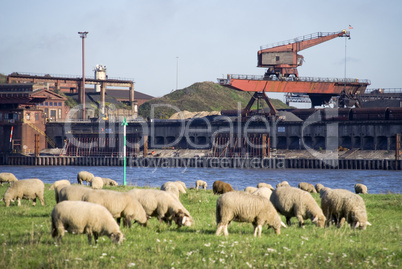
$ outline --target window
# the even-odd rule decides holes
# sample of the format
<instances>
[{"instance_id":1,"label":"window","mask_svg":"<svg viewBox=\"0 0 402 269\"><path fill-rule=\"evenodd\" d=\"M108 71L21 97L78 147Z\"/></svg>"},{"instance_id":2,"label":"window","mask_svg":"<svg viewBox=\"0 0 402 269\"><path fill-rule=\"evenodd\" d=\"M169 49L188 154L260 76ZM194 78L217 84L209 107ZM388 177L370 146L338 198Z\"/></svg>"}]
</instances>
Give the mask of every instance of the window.
<instances>
[{"instance_id":1,"label":"window","mask_svg":"<svg viewBox=\"0 0 402 269\"><path fill-rule=\"evenodd\" d=\"M29 120L30 120L30 113L26 113L26 119Z\"/></svg>"},{"instance_id":2,"label":"window","mask_svg":"<svg viewBox=\"0 0 402 269\"><path fill-rule=\"evenodd\" d=\"M35 121L39 121L39 113L35 113Z\"/></svg>"},{"instance_id":3,"label":"window","mask_svg":"<svg viewBox=\"0 0 402 269\"><path fill-rule=\"evenodd\" d=\"M62 106L62 102L59 102L58 105L59 106L61 107Z\"/></svg>"},{"instance_id":4,"label":"window","mask_svg":"<svg viewBox=\"0 0 402 269\"><path fill-rule=\"evenodd\" d=\"M3 115L4 114L0 112L0 121L2 121Z\"/></svg>"},{"instance_id":5,"label":"window","mask_svg":"<svg viewBox=\"0 0 402 269\"><path fill-rule=\"evenodd\" d=\"M60 107L58 110L58 119L61 119L62 117L62 110Z\"/></svg>"},{"instance_id":6,"label":"window","mask_svg":"<svg viewBox=\"0 0 402 269\"><path fill-rule=\"evenodd\" d=\"M276 56L276 61L279 61L280 60L280 56Z\"/></svg>"},{"instance_id":7,"label":"window","mask_svg":"<svg viewBox=\"0 0 402 269\"><path fill-rule=\"evenodd\" d=\"M56 110L50 110L50 118L55 119L56 119Z\"/></svg>"},{"instance_id":8,"label":"window","mask_svg":"<svg viewBox=\"0 0 402 269\"><path fill-rule=\"evenodd\" d=\"M45 106L48 106L48 102L45 102Z\"/></svg>"},{"instance_id":9,"label":"window","mask_svg":"<svg viewBox=\"0 0 402 269\"><path fill-rule=\"evenodd\" d=\"M49 102L49 106L53 106L53 102Z\"/></svg>"}]
</instances>

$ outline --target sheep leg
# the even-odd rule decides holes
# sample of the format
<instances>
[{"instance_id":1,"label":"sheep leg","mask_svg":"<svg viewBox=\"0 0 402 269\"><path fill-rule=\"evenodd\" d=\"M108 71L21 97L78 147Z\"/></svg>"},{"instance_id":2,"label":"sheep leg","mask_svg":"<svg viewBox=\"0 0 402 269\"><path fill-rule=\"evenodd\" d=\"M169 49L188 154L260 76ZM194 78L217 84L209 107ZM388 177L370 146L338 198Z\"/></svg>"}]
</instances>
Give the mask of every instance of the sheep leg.
<instances>
[{"instance_id":1,"label":"sheep leg","mask_svg":"<svg viewBox=\"0 0 402 269\"><path fill-rule=\"evenodd\" d=\"M18 204L18 206L21 206L21 198L17 198Z\"/></svg>"},{"instance_id":2,"label":"sheep leg","mask_svg":"<svg viewBox=\"0 0 402 269\"><path fill-rule=\"evenodd\" d=\"M34 198L33 201L33 206L37 205L36 204L36 198Z\"/></svg>"},{"instance_id":3,"label":"sheep leg","mask_svg":"<svg viewBox=\"0 0 402 269\"><path fill-rule=\"evenodd\" d=\"M291 217L286 216L286 224L289 226L291 226Z\"/></svg>"},{"instance_id":4,"label":"sheep leg","mask_svg":"<svg viewBox=\"0 0 402 269\"><path fill-rule=\"evenodd\" d=\"M44 205L44 199L42 197L38 196L38 197L40 201L42 206Z\"/></svg>"},{"instance_id":5,"label":"sheep leg","mask_svg":"<svg viewBox=\"0 0 402 269\"><path fill-rule=\"evenodd\" d=\"M256 237L258 232L258 236L260 237L261 237L262 227L262 225L258 224L259 225L255 224L253 225L254 227L254 237Z\"/></svg>"},{"instance_id":6,"label":"sheep leg","mask_svg":"<svg viewBox=\"0 0 402 269\"><path fill-rule=\"evenodd\" d=\"M302 216L298 215L296 216L299 222L299 227L304 228L304 221Z\"/></svg>"},{"instance_id":7,"label":"sheep leg","mask_svg":"<svg viewBox=\"0 0 402 269\"><path fill-rule=\"evenodd\" d=\"M217 237L218 236L221 234L224 224L220 223L218 223L216 233Z\"/></svg>"},{"instance_id":8,"label":"sheep leg","mask_svg":"<svg viewBox=\"0 0 402 269\"><path fill-rule=\"evenodd\" d=\"M224 235L227 236L229 235L228 230L228 225L230 224L226 224L224 227Z\"/></svg>"},{"instance_id":9,"label":"sheep leg","mask_svg":"<svg viewBox=\"0 0 402 269\"><path fill-rule=\"evenodd\" d=\"M338 228L341 228L343 225L345 221L345 217L342 217L338 224Z\"/></svg>"}]
</instances>

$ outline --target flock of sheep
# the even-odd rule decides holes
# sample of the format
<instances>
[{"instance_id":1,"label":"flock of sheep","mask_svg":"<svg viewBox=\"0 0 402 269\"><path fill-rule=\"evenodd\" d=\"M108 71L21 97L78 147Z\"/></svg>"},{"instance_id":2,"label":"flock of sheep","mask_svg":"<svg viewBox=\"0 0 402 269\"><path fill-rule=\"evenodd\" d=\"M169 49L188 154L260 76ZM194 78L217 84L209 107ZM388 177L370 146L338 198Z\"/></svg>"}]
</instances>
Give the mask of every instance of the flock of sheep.
<instances>
[{"instance_id":1,"label":"flock of sheep","mask_svg":"<svg viewBox=\"0 0 402 269\"><path fill-rule=\"evenodd\" d=\"M169 181L163 184L160 189L134 189L124 192L102 189L104 185L114 186L118 185L116 181L106 178L97 177L86 171L80 171L77 176L78 185L73 185L67 180L58 180L49 188L55 191L56 204L51 215L53 237L60 241L66 231L76 234L87 234L89 244L94 236L95 244L99 236L106 235L115 243L122 243L124 236L119 228L123 219L123 226L130 227L134 222L146 227L149 218L156 217L160 223L165 222L171 225L174 221L178 227L185 226L191 226L194 222L190 214L180 201L179 193L186 193L186 186L184 182L178 181ZM252 223L254 228L254 236L261 236L262 227L266 225L280 235L280 228L291 224L290 218L296 217L299 223L299 227L304 227L304 221L310 219L317 227L326 227L332 223L340 227L346 222L354 228L365 229L367 225L371 225L367 220L367 215L364 201L358 193L367 193L367 187L361 184L355 184L355 190L356 194L344 189L332 189L317 183L315 187L311 184L303 182L299 184L298 188L292 187L285 181L278 184L275 190L270 184L260 183L256 187L246 187L244 191L235 191L230 184L218 180L213 183L213 193L221 196L216 201L216 218L217 226L216 235L228 235L228 226L232 221ZM37 198L44 206L44 183L38 179L30 179L18 180L12 173L0 173L0 183L6 182L11 183L4 195L3 199L7 207L16 200L21 206L21 199L33 200L34 206ZM204 190L208 187L206 181L196 180L197 191L201 186ZM321 201L321 207L316 203L311 193L320 193ZM286 224L282 222L279 213L286 217ZM92 187L81 185L85 182Z\"/></svg>"}]
</instances>

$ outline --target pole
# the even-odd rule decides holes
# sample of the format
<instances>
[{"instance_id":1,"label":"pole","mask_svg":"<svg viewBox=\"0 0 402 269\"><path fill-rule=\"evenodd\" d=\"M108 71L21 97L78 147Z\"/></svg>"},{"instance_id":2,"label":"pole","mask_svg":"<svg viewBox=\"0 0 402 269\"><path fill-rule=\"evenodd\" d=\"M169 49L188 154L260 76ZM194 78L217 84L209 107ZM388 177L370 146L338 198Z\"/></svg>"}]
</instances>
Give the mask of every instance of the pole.
<instances>
[{"instance_id":1,"label":"pole","mask_svg":"<svg viewBox=\"0 0 402 269\"><path fill-rule=\"evenodd\" d=\"M79 33L82 40L82 82L80 94L81 103L83 107L82 115L82 119L85 120L85 44L84 40L87 36L88 32L78 32L78 35Z\"/></svg>"},{"instance_id":2,"label":"pole","mask_svg":"<svg viewBox=\"0 0 402 269\"><path fill-rule=\"evenodd\" d=\"M124 164L123 167L124 167L123 174L123 184L125 187L126 183L126 127L128 124L125 118L126 117L124 117L122 125L123 125L123 142L124 140L123 155L124 160L123 163Z\"/></svg>"}]
</instances>

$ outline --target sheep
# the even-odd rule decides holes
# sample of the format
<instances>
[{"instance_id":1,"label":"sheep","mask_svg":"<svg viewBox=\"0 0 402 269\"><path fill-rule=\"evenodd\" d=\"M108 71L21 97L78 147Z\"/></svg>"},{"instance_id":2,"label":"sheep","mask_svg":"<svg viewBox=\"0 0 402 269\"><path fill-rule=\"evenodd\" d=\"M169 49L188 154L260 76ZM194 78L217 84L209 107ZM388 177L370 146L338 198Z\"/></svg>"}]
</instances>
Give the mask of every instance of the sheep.
<instances>
[{"instance_id":1,"label":"sheep","mask_svg":"<svg viewBox=\"0 0 402 269\"><path fill-rule=\"evenodd\" d=\"M84 180L85 181L87 182L87 185L91 182L94 177L95 176L91 173L86 171L80 171L77 176L77 182L82 185Z\"/></svg>"},{"instance_id":2,"label":"sheep","mask_svg":"<svg viewBox=\"0 0 402 269\"><path fill-rule=\"evenodd\" d=\"M25 179L16 181L11 184L4 194L4 198L3 199L5 203L6 207L9 207L11 201L18 200L18 206L21 206L21 199L33 200L33 205L36 206L36 197L40 200L42 207L44 204L44 190L45 186L43 182L39 179L33 178L35 179Z\"/></svg>"},{"instance_id":3,"label":"sheep","mask_svg":"<svg viewBox=\"0 0 402 269\"><path fill-rule=\"evenodd\" d=\"M365 184L358 183L357 184L356 183L354 187L355 189L355 193L357 194L361 193L363 194L367 194L368 192L367 186L363 185Z\"/></svg>"},{"instance_id":4,"label":"sheep","mask_svg":"<svg viewBox=\"0 0 402 269\"><path fill-rule=\"evenodd\" d=\"M175 198L179 199L179 190L176 183L169 181L163 184L160 189L163 191L165 191L171 193Z\"/></svg>"},{"instance_id":5,"label":"sheep","mask_svg":"<svg viewBox=\"0 0 402 269\"><path fill-rule=\"evenodd\" d=\"M269 201L271 194L272 196L272 190L266 187L263 187L259 188L254 192L251 194L261 196L267 198Z\"/></svg>"},{"instance_id":6,"label":"sheep","mask_svg":"<svg viewBox=\"0 0 402 269\"><path fill-rule=\"evenodd\" d=\"M101 177L94 177L90 182L90 187L91 185L92 189L102 189L103 187L103 181Z\"/></svg>"},{"instance_id":7,"label":"sheep","mask_svg":"<svg viewBox=\"0 0 402 269\"><path fill-rule=\"evenodd\" d=\"M94 191L94 190L88 187L77 185L69 185L71 186L66 186L62 188L61 189L59 192L59 202L66 201L64 200L75 201L81 201L84 194L86 194L88 192Z\"/></svg>"},{"instance_id":8,"label":"sheep","mask_svg":"<svg viewBox=\"0 0 402 269\"><path fill-rule=\"evenodd\" d=\"M257 189L257 188L249 186L245 188L244 191L244 192L251 193L255 192Z\"/></svg>"},{"instance_id":9,"label":"sheep","mask_svg":"<svg viewBox=\"0 0 402 269\"><path fill-rule=\"evenodd\" d=\"M70 181L68 180L57 180L59 181L55 181L51 186L49 189L50 190L54 190L57 186L62 185L71 185Z\"/></svg>"},{"instance_id":10,"label":"sheep","mask_svg":"<svg viewBox=\"0 0 402 269\"><path fill-rule=\"evenodd\" d=\"M18 180L15 176L14 174L6 172L2 172L4 173L0 173L0 182L2 186L4 182L5 182L9 183L18 181Z\"/></svg>"},{"instance_id":11,"label":"sheep","mask_svg":"<svg viewBox=\"0 0 402 269\"><path fill-rule=\"evenodd\" d=\"M207 182L206 182L202 180L196 180L196 188L198 191L199 187L203 187L204 190L208 189L207 188Z\"/></svg>"},{"instance_id":12,"label":"sheep","mask_svg":"<svg viewBox=\"0 0 402 269\"><path fill-rule=\"evenodd\" d=\"M315 188L318 194L319 192L320 194L320 190L324 188L324 185L320 183L317 183L315 186Z\"/></svg>"},{"instance_id":13,"label":"sheep","mask_svg":"<svg viewBox=\"0 0 402 269\"><path fill-rule=\"evenodd\" d=\"M289 187L290 186L288 182L286 181L282 181L282 182L277 184L276 187L276 188L283 187Z\"/></svg>"},{"instance_id":14,"label":"sheep","mask_svg":"<svg viewBox=\"0 0 402 269\"><path fill-rule=\"evenodd\" d=\"M69 186L72 184L61 184L57 186L56 186L54 190L55 192L55 199L56 203L59 203L59 196L61 189L67 186Z\"/></svg>"},{"instance_id":15,"label":"sheep","mask_svg":"<svg viewBox=\"0 0 402 269\"><path fill-rule=\"evenodd\" d=\"M325 217L321 209L310 193L294 187L281 187L272 192L270 200L277 210L280 213L286 217L287 223L290 227L291 223L290 221L291 217L296 217L299 222L299 227L304 227L304 219L310 218L315 225L319 227L324 227L325 221Z\"/></svg>"},{"instance_id":16,"label":"sheep","mask_svg":"<svg viewBox=\"0 0 402 269\"><path fill-rule=\"evenodd\" d=\"M118 183L116 181L109 178L102 178L103 184L105 186L118 186Z\"/></svg>"},{"instance_id":17,"label":"sheep","mask_svg":"<svg viewBox=\"0 0 402 269\"><path fill-rule=\"evenodd\" d=\"M326 226L329 226L330 221L334 221L338 228L342 227L345 220L354 228L366 229L366 225L371 225L367 220L367 216L365 204L363 199L358 195L350 191L342 189L328 189L322 194L321 206L324 213L327 219Z\"/></svg>"},{"instance_id":18,"label":"sheep","mask_svg":"<svg viewBox=\"0 0 402 269\"><path fill-rule=\"evenodd\" d=\"M182 226L191 226L194 222L190 214L181 203L181 202L168 192L160 190L150 189L133 189L127 192L140 202L148 216L155 216L158 220L161 225L162 221L166 222L170 225L173 219L179 228Z\"/></svg>"},{"instance_id":19,"label":"sheep","mask_svg":"<svg viewBox=\"0 0 402 269\"><path fill-rule=\"evenodd\" d=\"M148 219L144 209L137 199L132 196L126 192L120 192L108 190L98 190L96 191L88 192L83 195L82 201L85 201L99 204L104 206L107 208L114 218L117 218L117 223L120 225L121 218L123 218L123 225L126 226L131 227L131 223L133 220L137 222L143 226L146 226Z\"/></svg>"},{"instance_id":20,"label":"sheep","mask_svg":"<svg viewBox=\"0 0 402 269\"><path fill-rule=\"evenodd\" d=\"M181 181L175 181L174 183L176 184L178 188L180 193L186 193L186 190L187 188L185 183Z\"/></svg>"},{"instance_id":21,"label":"sheep","mask_svg":"<svg viewBox=\"0 0 402 269\"><path fill-rule=\"evenodd\" d=\"M267 183L258 183L257 186L257 188L267 187L267 188L271 189L272 192L274 189L275 188L271 187L273 186Z\"/></svg>"},{"instance_id":22,"label":"sheep","mask_svg":"<svg viewBox=\"0 0 402 269\"><path fill-rule=\"evenodd\" d=\"M271 227L275 230L276 234L280 234L280 227L282 226L286 227L281 220L281 219L271 202L266 198L239 191L234 191L223 194L219 197L216 203L216 218L217 226L216 235L220 235L223 229L224 236L228 236L228 226L231 221L244 222L252 223L254 227L254 236L261 236L262 226L266 224L269 228Z\"/></svg>"},{"instance_id":23,"label":"sheep","mask_svg":"<svg viewBox=\"0 0 402 269\"><path fill-rule=\"evenodd\" d=\"M227 192L234 191L234 190L230 184L218 180L213 183L213 193L216 194L223 194Z\"/></svg>"},{"instance_id":24,"label":"sheep","mask_svg":"<svg viewBox=\"0 0 402 269\"><path fill-rule=\"evenodd\" d=\"M310 193L317 193L316 189L315 189L314 185L311 184L306 182L302 182L298 184L298 188L299 188Z\"/></svg>"},{"instance_id":25,"label":"sheep","mask_svg":"<svg viewBox=\"0 0 402 269\"><path fill-rule=\"evenodd\" d=\"M124 236L115 220L109 211L104 206L92 203L80 201L64 201L57 204L54 208L51 214L51 231L52 237L58 239L56 240L61 241L66 229L69 233L78 234L87 234L89 245L91 243L93 235L97 245L98 236L107 235L112 241L112 242L120 244L123 240Z\"/></svg>"}]
</instances>

